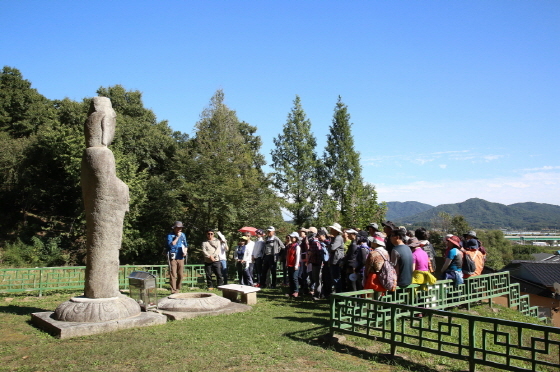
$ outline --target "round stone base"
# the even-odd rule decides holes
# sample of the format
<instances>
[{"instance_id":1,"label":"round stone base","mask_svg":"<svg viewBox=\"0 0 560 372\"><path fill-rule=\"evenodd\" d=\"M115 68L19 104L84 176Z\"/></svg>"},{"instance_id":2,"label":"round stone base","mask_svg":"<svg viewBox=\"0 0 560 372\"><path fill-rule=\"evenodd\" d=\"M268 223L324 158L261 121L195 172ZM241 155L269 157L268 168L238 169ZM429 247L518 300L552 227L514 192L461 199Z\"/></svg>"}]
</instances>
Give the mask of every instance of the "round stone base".
<instances>
[{"instance_id":1,"label":"round stone base","mask_svg":"<svg viewBox=\"0 0 560 372\"><path fill-rule=\"evenodd\" d=\"M59 321L76 322L84 322L95 323L123 319L139 315L141 313L141 309L137 302L131 298L120 294L118 297L92 299L81 296L72 298L58 306L53 315L54 319Z\"/></svg>"},{"instance_id":2,"label":"round stone base","mask_svg":"<svg viewBox=\"0 0 560 372\"><path fill-rule=\"evenodd\" d=\"M230 305L231 301L225 298L212 293L176 293L160 300L158 304L158 309L166 311L187 312L207 312L221 309Z\"/></svg>"}]
</instances>

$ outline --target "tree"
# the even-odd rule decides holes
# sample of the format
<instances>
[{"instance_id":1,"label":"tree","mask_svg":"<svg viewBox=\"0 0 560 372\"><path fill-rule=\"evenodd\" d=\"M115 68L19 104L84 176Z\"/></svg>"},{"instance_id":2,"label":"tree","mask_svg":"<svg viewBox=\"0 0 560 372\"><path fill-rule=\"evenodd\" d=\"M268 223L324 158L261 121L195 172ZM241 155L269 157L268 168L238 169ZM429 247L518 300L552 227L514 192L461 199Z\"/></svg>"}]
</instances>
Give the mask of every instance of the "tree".
<instances>
[{"instance_id":1,"label":"tree","mask_svg":"<svg viewBox=\"0 0 560 372\"><path fill-rule=\"evenodd\" d=\"M461 237L466 233L471 230L469 223L468 223L463 215L454 215L451 220L451 225L448 233Z\"/></svg>"},{"instance_id":2,"label":"tree","mask_svg":"<svg viewBox=\"0 0 560 372\"><path fill-rule=\"evenodd\" d=\"M498 271L513 260L513 243L505 238L503 232L500 230L476 230L478 240L480 240L487 251L487 256L485 266L489 267Z\"/></svg>"},{"instance_id":3,"label":"tree","mask_svg":"<svg viewBox=\"0 0 560 372\"><path fill-rule=\"evenodd\" d=\"M351 131L350 115L348 109L339 96L335 108L320 169L318 219L322 223L331 223L336 220L344 226L362 227L373 221L380 221L385 214L386 208L377 203L377 193L373 185L364 183L361 173L360 154L355 150L353 137ZM323 219L329 217L333 218L329 221Z\"/></svg>"},{"instance_id":4,"label":"tree","mask_svg":"<svg viewBox=\"0 0 560 372\"><path fill-rule=\"evenodd\" d=\"M211 99L209 105L202 113L200 119L195 125L196 133L184 149L179 152L175 170L180 198L185 201L185 207L182 212L183 219L193 232L200 232L194 237L194 242L201 242L203 238L202 232L209 228L225 231L237 230L245 224L252 224L258 226L280 220L279 200L269 187L270 181L261 168L264 164L264 158L259 152L261 144L260 137L255 136L256 127L238 120L236 113L224 104L224 91L218 90Z\"/></svg>"},{"instance_id":5,"label":"tree","mask_svg":"<svg viewBox=\"0 0 560 372\"><path fill-rule=\"evenodd\" d=\"M307 224L313 216L315 208L316 186L316 171L318 164L317 157L315 152L316 140L311 131L311 124L302 107L300 97L296 95L293 106L283 127L283 132L273 139L275 147L271 152L272 158L272 166L275 171L273 175L274 185L286 200L286 208L293 216L294 225L301 226Z\"/></svg>"},{"instance_id":6,"label":"tree","mask_svg":"<svg viewBox=\"0 0 560 372\"><path fill-rule=\"evenodd\" d=\"M434 229L438 230L445 234L447 234L449 231L451 227L452 216L449 213L445 212L439 212L438 215L433 218L432 217L431 224Z\"/></svg>"},{"instance_id":7,"label":"tree","mask_svg":"<svg viewBox=\"0 0 560 372\"><path fill-rule=\"evenodd\" d=\"M14 138L27 137L37 132L42 125L56 120L55 112L51 102L31 87L31 83L27 80L23 79L21 72L17 69L5 66L0 73L0 130L7 132Z\"/></svg>"}]
</instances>

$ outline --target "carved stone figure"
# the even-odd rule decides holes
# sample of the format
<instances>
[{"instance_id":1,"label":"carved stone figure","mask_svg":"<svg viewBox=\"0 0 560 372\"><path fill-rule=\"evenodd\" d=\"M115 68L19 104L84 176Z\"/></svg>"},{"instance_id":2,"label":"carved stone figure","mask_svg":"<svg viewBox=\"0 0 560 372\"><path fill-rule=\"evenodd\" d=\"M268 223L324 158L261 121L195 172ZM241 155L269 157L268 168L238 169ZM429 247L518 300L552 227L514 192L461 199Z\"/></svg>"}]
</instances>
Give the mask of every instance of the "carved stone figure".
<instances>
[{"instance_id":1,"label":"carved stone figure","mask_svg":"<svg viewBox=\"0 0 560 372\"><path fill-rule=\"evenodd\" d=\"M84 127L86 143L81 166L81 182L86 216L87 236L87 254L85 288L85 296L72 299L60 305L55 312L55 319L60 320L86 322L104 321L129 317L140 313L140 306L133 300L120 294L118 281L119 263L119 251L121 244L124 215L128 211L129 201L128 186L116 176L115 160L112 152L106 147L113 141L116 124L116 115L107 97L94 97Z\"/></svg>"}]
</instances>

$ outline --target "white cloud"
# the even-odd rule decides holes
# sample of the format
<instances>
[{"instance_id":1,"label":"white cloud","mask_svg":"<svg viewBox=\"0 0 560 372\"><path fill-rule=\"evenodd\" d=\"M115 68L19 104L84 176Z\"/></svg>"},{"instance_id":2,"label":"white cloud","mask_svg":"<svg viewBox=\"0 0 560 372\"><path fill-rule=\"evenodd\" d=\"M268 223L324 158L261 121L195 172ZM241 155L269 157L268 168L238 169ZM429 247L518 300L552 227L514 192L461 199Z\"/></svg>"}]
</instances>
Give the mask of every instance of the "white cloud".
<instances>
[{"instance_id":1,"label":"white cloud","mask_svg":"<svg viewBox=\"0 0 560 372\"><path fill-rule=\"evenodd\" d=\"M440 164L439 167L443 169L445 169L447 166L447 164Z\"/></svg>"},{"instance_id":2,"label":"white cloud","mask_svg":"<svg viewBox=\"0 0 560 372\"><path fill-rule=\"evenodd\" d=\"M454 151L447 151L437 152L431 153L434 155L452 154L459 153L465 153L470 151L468 150L458 150Z\"/></svg>"},{"instance_id":3,"label":"white cloud","mask_svg":"<svg viewBox=\"0 0 560 372\"><path fill-rule=\"evenodd\" d=\"M560 166L545 166L538 168L533 168L523 169L520 171L526 171L530 172L535 171L544 171L551 170L560 169Z\"/></svg>"},{"instance_id":4,"label":"white cloud","mask_svg":"<svg viewBox=\"0 0 560 372\"><path fill-rule=\"evenodd\" d=\"M482 158L488 162L490 161L499 159L505 157L502 155L486 155Z\"/></svg>"},{"instance_id":5,"label":"white cloud","mask_svg":"<svg viewBox=\"0 0 560 372\"><path fill-rule=\"evenodd\" d=\"M484 154L474 153L470 150L460 150L456 151L447 151L427 153L409 153L398 155L391 155L371 157L366 157L362 159L365 166L373 166L378 167L384 165L393 165L397 164L401 167L403 163L410 163L419 165L423 165L437 160L444 161L470 161L471 163L488 162L499 159L504 158L506 155L494 154Z\"/></svg>"},{"instance_id":6,"label":"white cloud","mask_svg":"<svg viewBox=\"0 0 560 372\"><path fill-rule=\"evenodd\" d=\"M421 165L425 165L423 164L434 161L436 159L422 158L418 158L414 160L413 159L413 163Z\"/></svg>"}]
</instances>

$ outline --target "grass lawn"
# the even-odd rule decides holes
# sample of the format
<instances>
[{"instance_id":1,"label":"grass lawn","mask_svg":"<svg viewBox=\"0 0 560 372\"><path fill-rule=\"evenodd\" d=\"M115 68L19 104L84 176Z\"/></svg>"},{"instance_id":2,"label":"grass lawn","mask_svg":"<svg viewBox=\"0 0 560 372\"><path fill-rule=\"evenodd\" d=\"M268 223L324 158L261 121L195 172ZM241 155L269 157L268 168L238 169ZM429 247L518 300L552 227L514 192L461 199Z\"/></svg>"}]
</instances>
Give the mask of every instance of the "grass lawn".
<instances>
[{"instance_id":1,"label":"grass lawn","mask_svg":"<svg viewBox=\"0 0 560 372\"><path fill-rule=\"evenodd\" d=\"M258 293L258 304L249 312L169 322L164 325L119 331L112 333L62 340L56 339L30 324L30 312L52 311L62 302L79 293L73 292L51 294L39 298L25 295L0 296L0 370L5 371L218 371L274 371L278 370L299 371L317 370L332 371L459 371L468 369L466 363L445 358L412 352L403 348L398 349L398 356L394 358L388 357L389 345L352 337L334 346L320 342L317 338L328 333L328 303L322 302L316 303L306 299L287 299L277 290L264 290ZM480 366L479 371L491 370Z\"/></svg>"}]
</instances>

